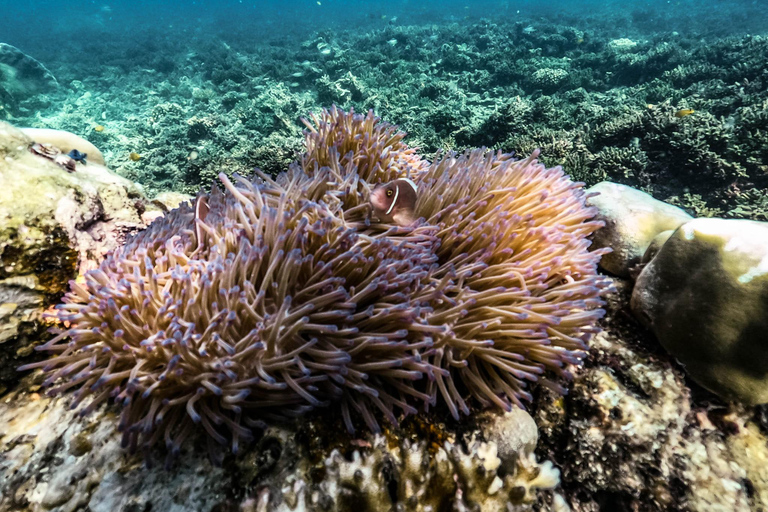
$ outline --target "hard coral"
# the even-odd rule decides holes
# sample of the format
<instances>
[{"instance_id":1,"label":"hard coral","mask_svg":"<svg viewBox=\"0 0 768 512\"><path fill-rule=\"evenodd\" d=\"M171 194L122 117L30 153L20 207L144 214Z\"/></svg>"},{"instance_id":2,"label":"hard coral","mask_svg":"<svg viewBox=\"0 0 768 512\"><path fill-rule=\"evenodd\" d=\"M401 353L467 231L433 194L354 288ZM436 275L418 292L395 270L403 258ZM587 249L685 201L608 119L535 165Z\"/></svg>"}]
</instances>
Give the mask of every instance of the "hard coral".
<instances>
[{"instance_id":1,"label":"hard coral","mask_svg":"<svg viewBox=\"0 0 768 512\"><path fill-rule=\"evenodd\" d=\"M81 285L73 282L56 316L70 327L41 348L55 354L50 360L25 367L44 367L52 394L76 388L73 408L92 395L84 414L111 397L123 405L121 424L125 445L148 448L163 440L174 454L200 424L211 442L231 443L233 450L265 421L296 416L331 402L338 403L349 431L359 417L374 431L379 431L376 411L395 424L399 414L414 414L418 406L446 402L454 416L469 412L468 397L506 408L530 399L525 382L549 382L543 376L568 378L567 364L580 362L598 317L606 282L595 273L600 251L588 252L587 236L597 228L580 185L569 180L559 168L545 169L534 156L518 162L506 154L477 151L443 157L429 165L402 142L403 134L370 113L366 116L333 109L308 122L305 157L274 180L260 173L254 180L221 178L226 191L214 190L207 199L209 213L197 217L187 205L170 213L108 257ZM376 182L409 176L419 184L418 221L407 228L369 221L367 195Z\"/></svg>"}]
</instances>

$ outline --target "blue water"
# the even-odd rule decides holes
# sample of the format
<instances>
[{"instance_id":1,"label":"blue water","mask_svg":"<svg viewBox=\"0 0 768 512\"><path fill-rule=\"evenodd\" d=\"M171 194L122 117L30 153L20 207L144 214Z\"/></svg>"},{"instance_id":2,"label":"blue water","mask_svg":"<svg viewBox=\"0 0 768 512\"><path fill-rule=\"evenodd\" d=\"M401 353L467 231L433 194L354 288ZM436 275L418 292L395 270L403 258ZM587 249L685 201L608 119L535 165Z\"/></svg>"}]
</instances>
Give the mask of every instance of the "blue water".
<instances>
[{"instance_id":1,"label":"blue water","mask_svg":"<svg viewBox=\"0 0 768 512\"><path fill-rule=\"evenodd\" d=\"M53 0L30 2L0 0L0 43L9 43L46 67L60 85L38 93L30 79L3 88L0 66L0 119L19 125L68 130L91 140L105 153L108 167L156 191L171 188L194 193L221 171L247 173L253 166L279 173L291 158L301 137L301 116L335 104L344 109L371 110L405 129L424 152L484 146L525 153L539 147L547 163L564 163L573 174L588 182L608 177L647 188L669 181L656 177L672 165L684 179L678 189L659 192L664 196L689 192L704 168L721 177L717 184L707 183L701 195L733 185L738 190L763 187L768 146L753 133L762 133L760 108L767 96L763 69L768 68L768 0L548 1L516 0L275 0L113 1ZM665 119L682 108L698 112L674 125ZM681 148L700 156L671 162L669 155L682 155ZM574 138L585 142L582 148L567 149ZM614 134L614 121L625 128ZM654 122L636 125L638 118ZM128 158L135 151L141 160Z\"/></svg>"},{"instance_id":2,"label":"blue water","mask_svg":"<svg viewBox=\"0 0 768 512\"><path fill-rule=\"evenodd\" d=\"M389 25L457 23L458 27L482 19L492 23L541 21L567 21L578 27L580 21L596 17L614 18L616 22L612 31L614 36L633 36L661 31L696 34L706 37L768 32L768 2L761 0L690 0L680 1L658 0L639 2L613 1L564 1L478 0L397 0L386 2L371 0L264 0L205 0L165 2L140 0L110 1L57 0L25 2L12 0L3 0L0 4L3 13L0 40L34 52L38 58L55 57L57 53L83 50L124 40L138 42L149 35L192 41L201 38L216 37L246 44L300 37L322 30L373 30ZM83 66L88 66L89 55L82 55Z\"/></svg>"}]
</instances>

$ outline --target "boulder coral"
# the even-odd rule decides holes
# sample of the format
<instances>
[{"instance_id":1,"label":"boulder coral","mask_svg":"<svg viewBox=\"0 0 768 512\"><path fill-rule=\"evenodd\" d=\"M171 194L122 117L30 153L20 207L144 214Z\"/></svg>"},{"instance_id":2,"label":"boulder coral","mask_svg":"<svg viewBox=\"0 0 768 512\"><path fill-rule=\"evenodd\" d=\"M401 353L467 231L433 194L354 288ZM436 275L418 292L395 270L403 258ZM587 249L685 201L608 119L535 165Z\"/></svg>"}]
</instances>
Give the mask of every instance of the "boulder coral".
<instances>
[{"instance_id":1,"label":"boulder coral","mask_svg":"<svg viewBox=\"0 0 768 512\"><path fill-rule=\"evenodd\" d=\"M59 83L50 71L40 62L10 44L0 42L0 101L4 105L10 106L14 111L22 100L32 98L38 95L42 96L55 90L59 87Z\"/></svg>"},{"instance_id":2,"label":"boulder coral","mask_svg":"<svg viewBox=\"0 0 768 512\"><path fill-rule=\"evenodd\" d=\"M634 267L641 263L644 255L659 234L675 229L684 223L689 221L693 218L680 208L655 199L649 194L625 185L604 181L589 188L587 192L593 195L587 201L598 210L596 218L605 223L604 227L596 232L593 238L597 247L610 247L613 251L600 260L600 266L607 271L621 277L629 277Z\"/></svg>"},{"instance_id":3,"label":"boulder coral","mask_svg":"<svg viewBox=\"0 0 768 512\"><path fill-rule=\"evenodd\" d=\"M639 275L632 295L631 306L640 319L652 329L663 346L683 363L688 374L701 385L727 399L737 400L747 404L768 403L768 349L765 343L765 334L768 328L768 224L756 221L701 218L684 224L673 233Z\"/></svg>"},{"instance_id":4,"label":"boulder coral","mask_svg":"<svg viewBox=\"0 0 768 512\"><path fill-rule=\"evenodd\" d=\"M74 282L54 318L66 326L57 337L40 347L52 357L24 368L44 368L51 394L74 390L73 403L84 415L110 398L122 405L121 428L125 446L148 449L161 442L173 456L195 431L206 431L212 454L217 444L229 444L234 451L266 422L299 416L314 408L334 404L350 431L361 423L378 432L381 417L392 423L420 408L442 404L456 417L469 413L472 402L510 409L532 399L528 386L535 381L564 393L561 382L569 378L568 365L579 364L603 314L601 297L610 286L595 270L604 249L590 252L588 236L599 227L581 184L572 182L559 167L547 169L532 156L523 160L481 149L426 162L403 142L403 132L373 116L331 109L309 119L302 158L275 179L258 172L254 179L220 177L225 188L200 197L194 210L186 205L165 215L113 253L81 283ZM367 198L375 184L409 175L419 186L418 221L406 227L372 222Z\"/></svg>"},{"instance_id":5,"label":"boulder coral","mask_svg":"<svg viewBox=\"0 0 768 512\"><path fill-rule=\"evenodd\" d=\"M87 153L87 162L101 165L105 165L104 157L101 152L94 144L83 138L68 131L62 130L39 128L22 128L21 131L35 142L43 144L50 144L56 147L63 153L68 153L74 149L82 153Z\"/></svg>"}]
</instances>

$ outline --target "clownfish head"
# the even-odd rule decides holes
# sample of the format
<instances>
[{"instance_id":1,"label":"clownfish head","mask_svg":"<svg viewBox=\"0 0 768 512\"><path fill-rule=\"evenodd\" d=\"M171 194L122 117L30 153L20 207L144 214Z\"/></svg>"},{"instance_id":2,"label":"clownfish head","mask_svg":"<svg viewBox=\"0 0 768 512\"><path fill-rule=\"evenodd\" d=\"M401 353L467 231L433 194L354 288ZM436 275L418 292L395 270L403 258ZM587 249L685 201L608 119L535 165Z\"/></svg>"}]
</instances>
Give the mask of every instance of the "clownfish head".
<instances>
[{"instance_id":1,"label":"clownfish head","mask_svg":"<svg viewBox=\"0 0 768 512\"><path fill-rule=\"evenodd\" d=\"M411 180L407 178L401 178L388 183L377 185L372 192L370 198L370 202L373 212L378 219L383 222L391 222L400 225L406 225L413 222L413 214L417 199L417 185Z\"/></svg>"}]
</instances>

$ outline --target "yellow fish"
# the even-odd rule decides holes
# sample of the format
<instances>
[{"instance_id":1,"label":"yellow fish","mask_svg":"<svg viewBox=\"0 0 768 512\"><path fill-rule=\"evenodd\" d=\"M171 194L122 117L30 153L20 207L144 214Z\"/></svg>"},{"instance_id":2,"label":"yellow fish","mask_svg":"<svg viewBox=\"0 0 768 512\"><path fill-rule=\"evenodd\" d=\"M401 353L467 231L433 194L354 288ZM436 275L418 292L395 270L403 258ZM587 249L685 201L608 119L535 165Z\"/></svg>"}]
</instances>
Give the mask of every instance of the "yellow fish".
<instances>
[{"instance_id":1,"label":"yellow fish","mask_svg":"<svg viewBox=\"0 0 768 512\"><path fill-rule=\"evenodd\" d=\"M693 109L681 109L674 113L676 118L681 118L685 117L694 113L696 111Z\"/></svg>"},{"instance_id":2,"label":"yellow fish","mask_svg":"<svg viewBox=\"0 0 768 512\"><path fill-rule=\"evenodd\" d=\"M135 161L137 161L141 159L141 155L135 152L131 152L129 155L130 160Z\"/></svg>"}]
</instances>

